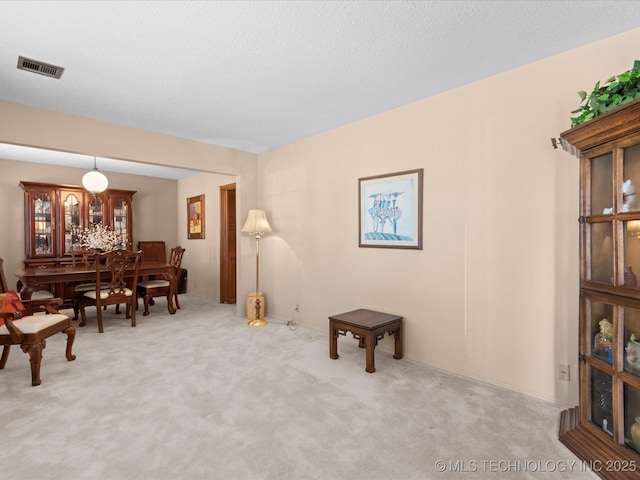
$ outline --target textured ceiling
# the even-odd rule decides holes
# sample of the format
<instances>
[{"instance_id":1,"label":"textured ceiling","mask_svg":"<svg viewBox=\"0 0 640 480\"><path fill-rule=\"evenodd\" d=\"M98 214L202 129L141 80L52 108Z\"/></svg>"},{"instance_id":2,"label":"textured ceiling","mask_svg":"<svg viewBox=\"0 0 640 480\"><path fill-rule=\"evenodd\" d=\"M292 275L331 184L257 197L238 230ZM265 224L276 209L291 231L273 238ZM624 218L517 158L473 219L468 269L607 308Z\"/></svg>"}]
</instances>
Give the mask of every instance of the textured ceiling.
<instances>
[{"instance_id":1,"label":"textured ceiling","mask_svg":"<svg viewBox=\"0 0 640 480\"><path fill-rule=\"evenodd\" d=\"M4 1L0 1L0 99L26 104L252 152L266 151L478 80L640 26L640 3L633 1L149 1ZM16 69L19 55L66 68L60 81Z\"/></svg>"}]
</instances>

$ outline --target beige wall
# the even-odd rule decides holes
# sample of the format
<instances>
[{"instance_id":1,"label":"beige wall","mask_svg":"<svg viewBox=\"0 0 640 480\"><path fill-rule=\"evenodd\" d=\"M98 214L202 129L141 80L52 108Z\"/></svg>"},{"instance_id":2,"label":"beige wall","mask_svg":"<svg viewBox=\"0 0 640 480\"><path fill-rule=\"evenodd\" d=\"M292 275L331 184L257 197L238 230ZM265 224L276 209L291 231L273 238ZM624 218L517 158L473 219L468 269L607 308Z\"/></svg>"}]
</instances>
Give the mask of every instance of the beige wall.
<instances>
[{"instance_id":1,"label":"beige wall","mask_svg":"<svg viewBox=\"0 0 640 480\"><path fill-rule=\"evenodd\" d=\"M301 305L298 322L326 332L328 315L364 306L405 316L405 354L408 359L554 401L577 404L577 366L578 264L577 260L578 160L550 146L550 139L569 127L569 112L578 106L577 90L590 89L596 81L631 68L640 38L639 29L499 75L258 156L177 138L0 101L0 141L122 159L192 168L235 178L238 190L238 223L241 227L248 208L266 208L275 231L261 240L261 289L265 291L268 315L275 319L290 319L295 304ZM357 178L424 167L424 247L422 251L357 248ZM185 264L190 270L190 285L217 274L217 248L203 248L200 240L183 241L187 197L203 193L218 198L211 186L228 178L199 177L178 183L178 240L186 245ZM238 237L238 299L251 291L255 272L253 242L245 235ZM558 364L571 363L574 382L557 381ZM21 222L21 210L4 213L12 222ZM0 234L0 248L15 235L4 230ZM391 352L391 342L386 338L378 348Z\"/></svg>"},{"instance_id":2,"label":"beige wall","mask_svg":"<svg viewBox=\"0 0 640 480\"><path fill-rule=\"evenodd\" d=\"M183 260L183 267L188 269L188 292L218 302L220 298L220 203L219 186L236 182L234 176L206 173L200 173L183 179L178 182L178 196L180 205L178 209L178 232L180 243L185 249ZM187 199L199 195L205 195L205 239L187 239ZM243 305L237 304L240 309Z\"/></svg>"},{"instance_id":3,"label":"beige wall","mask_svg":"<svg viewBox=\"0 0 640 480\"><path fill-rule=\"evenodd\" d=\"M569 404L577 403L578 261L578 160L561 150L552 150L550 139L569 127L569 113L579 105L578 90L592 88L596 81L632 68L640 41L640 29L630 33L559 55L261 155L260 159L261 205L268 213L275 232L261 241L261 278L270 315L288 320L296 303L302 306L297 321L326 332L329 315L361 307L398 314L405 317L405 354L408 359L547 399ZM422 251L358 248L358 178L424 167L424 247ZM573 381L557 381L558 364L571 363ZM392 352L392 342L386 337L380 348Z\"/></svg>"}]
</instances>

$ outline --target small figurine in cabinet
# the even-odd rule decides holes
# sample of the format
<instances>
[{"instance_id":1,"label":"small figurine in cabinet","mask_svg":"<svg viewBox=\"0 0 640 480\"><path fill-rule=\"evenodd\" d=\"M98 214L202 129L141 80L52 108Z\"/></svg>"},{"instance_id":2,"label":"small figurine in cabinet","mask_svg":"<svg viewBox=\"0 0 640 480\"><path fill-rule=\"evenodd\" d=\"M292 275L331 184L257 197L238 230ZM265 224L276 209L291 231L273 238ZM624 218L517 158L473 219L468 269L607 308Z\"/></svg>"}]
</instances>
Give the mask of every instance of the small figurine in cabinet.
<instances>
[{"instance_id":1,"label":"small figurine in cabinet","mask_svg":"<svg viewBox=\"0 0 640 480\"><path fill-rule=\"evenodd\" d=\"M622 212L629 212L635 205L637 197L636 192L636 188L632 180L629 179L623 182L622 190L623 196L623 203Z\"/></svg>"},{"instance_id":2,"label":"small figurine in cabinet","mask_svg":"<svg viewBox=\"0 0 640 480\"><path fill-rule=\"evenodd\" d=\"M613 326L606 318L599 321L600 330L594 337L593 354L603 357L610 363L612 362L612 356Z\"/></svg>"},{"instance_id":3,"label":"small figurine in cabinet","mask_svg":"<svg viewBox=\"0 0 640 480\"><path fill-rule=\"evenodd\" d=\"M627 364L631 371L635 373L640 373L640 343L637 339L636 334L631 334L629 341L626 346L625 352L625 356Z\"/></svg>"}]
</instances>

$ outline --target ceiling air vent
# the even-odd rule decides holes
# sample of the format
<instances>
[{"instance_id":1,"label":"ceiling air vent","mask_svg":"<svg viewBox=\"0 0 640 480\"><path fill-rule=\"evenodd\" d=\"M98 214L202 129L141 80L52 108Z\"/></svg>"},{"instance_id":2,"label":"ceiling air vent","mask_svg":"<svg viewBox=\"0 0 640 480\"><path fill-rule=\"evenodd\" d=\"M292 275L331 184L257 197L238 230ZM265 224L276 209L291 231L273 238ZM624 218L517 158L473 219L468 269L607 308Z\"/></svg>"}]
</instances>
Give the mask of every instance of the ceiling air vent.
<instances>
[{"instance_id":1,"label":"ceiling air vent","mask_svg":"<svg viewBox=\"0 0 640 480\"><path fill-rule=\"evenodd\" d=\"M34 60L19 56L17 68L23 70L30 71L42 75L58 79L60 78L65 68L57 66Z\"/></svg>"}]
</instances>

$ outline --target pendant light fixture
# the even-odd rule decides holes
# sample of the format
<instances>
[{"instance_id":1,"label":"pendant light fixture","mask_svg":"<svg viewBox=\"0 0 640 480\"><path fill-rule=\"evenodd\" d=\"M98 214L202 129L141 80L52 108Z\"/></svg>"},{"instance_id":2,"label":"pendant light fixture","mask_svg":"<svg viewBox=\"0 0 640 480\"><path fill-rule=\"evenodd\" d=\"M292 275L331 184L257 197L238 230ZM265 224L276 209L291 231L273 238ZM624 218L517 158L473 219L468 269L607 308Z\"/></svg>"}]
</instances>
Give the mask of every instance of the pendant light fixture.
<instances>
[{"instance_id":1,"label":"pendant light fixture","mask_svg":"<svg viewBox=\"0 0 640 480\"><path fill-rule=\"evenodd\" d=\"M94 168L83 176L82 181L84 188L94 195L102 192L106 190L108 186L108 178L97 169L96 158L94 155Z\"/></svg>"}]
</instances>

